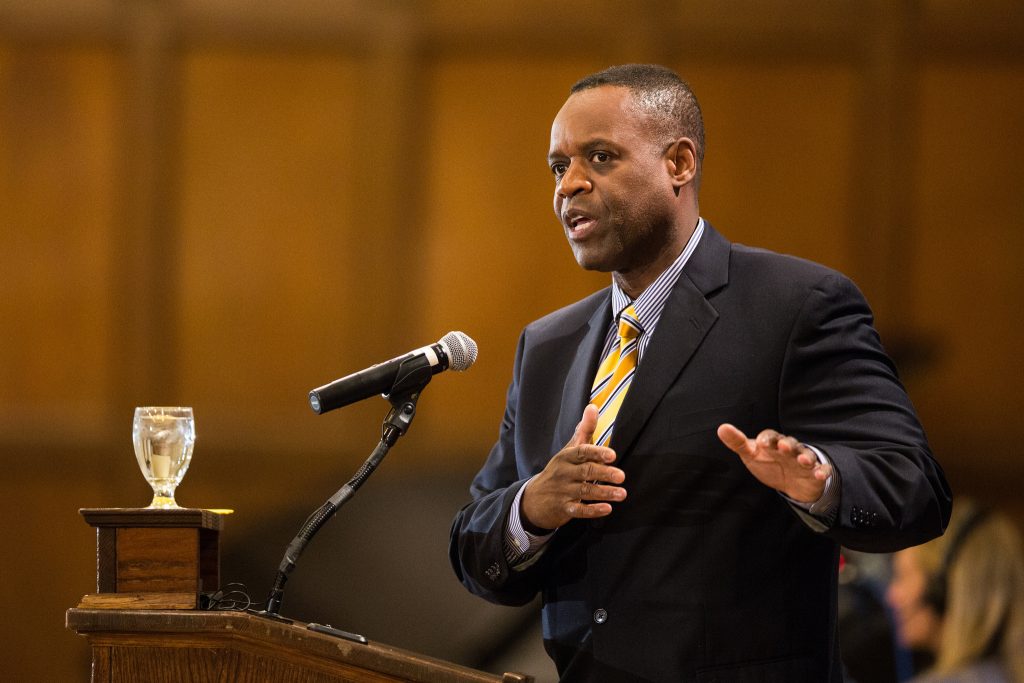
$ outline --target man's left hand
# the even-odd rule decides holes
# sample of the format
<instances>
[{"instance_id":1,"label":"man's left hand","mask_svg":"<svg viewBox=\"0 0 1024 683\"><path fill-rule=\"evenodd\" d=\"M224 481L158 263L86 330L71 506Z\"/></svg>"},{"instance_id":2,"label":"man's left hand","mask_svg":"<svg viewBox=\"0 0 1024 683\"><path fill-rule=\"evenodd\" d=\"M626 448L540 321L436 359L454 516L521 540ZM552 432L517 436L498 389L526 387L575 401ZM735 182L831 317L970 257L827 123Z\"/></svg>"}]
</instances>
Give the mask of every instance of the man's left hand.
<instances>
[{"instance_id":1,"label":"man's left hand","mask_svg":"<svg viewBox=\"0 0 1024 683\"><path fill-rule=\"evenodd\" d=\"M832 472L831 465L819 462L816 453L792 437L783 435L773 430L764 430L754 439L748 438L741 430L730 424L721 424L717 431L718 436L725 445L740 456L743 463L760 482L779 491L795 501L811 504L820 498L824 490L826 481Z\"/></svg>"}]
</instances>

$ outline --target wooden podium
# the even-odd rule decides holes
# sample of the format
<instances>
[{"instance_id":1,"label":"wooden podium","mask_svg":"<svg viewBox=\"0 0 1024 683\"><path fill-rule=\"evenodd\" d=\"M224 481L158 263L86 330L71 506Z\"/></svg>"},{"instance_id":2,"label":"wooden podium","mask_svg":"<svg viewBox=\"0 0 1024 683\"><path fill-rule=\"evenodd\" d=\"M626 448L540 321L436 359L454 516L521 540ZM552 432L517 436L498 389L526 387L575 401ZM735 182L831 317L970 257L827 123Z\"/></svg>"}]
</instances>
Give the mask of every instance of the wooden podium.
<instances>
[{"instance_id":1,"label":"wooden podium","mask_svg":"<svg viewBox=\"0 0 1024 683\"><path fill-rule=\"evenodd\" d=\"M176 683L180 682L309 683L420 681L424 682L531 683L533 677L517 673L489 674L374 642L360 643L307 629L307 624L273 619L247 612L198 610L199 594L219 589L219 534L224 516L205 510L100 509L79 511L97 531L97 594L85 595L77 608L67 610L66 627L88 638L92 651L92 683Z\"/></svg>"}]
</instances>

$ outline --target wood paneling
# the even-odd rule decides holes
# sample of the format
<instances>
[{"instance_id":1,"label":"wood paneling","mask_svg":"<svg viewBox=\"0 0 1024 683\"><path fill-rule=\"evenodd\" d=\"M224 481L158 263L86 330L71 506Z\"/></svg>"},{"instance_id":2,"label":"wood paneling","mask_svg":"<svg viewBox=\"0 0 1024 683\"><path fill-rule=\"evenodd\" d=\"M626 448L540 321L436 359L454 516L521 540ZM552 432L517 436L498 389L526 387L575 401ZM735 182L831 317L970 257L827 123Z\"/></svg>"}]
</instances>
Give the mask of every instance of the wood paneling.
<instances>
[{"instance_id":1,"label":"wood paneling","mask_svg":"<svg viewBox=\"0 0 1024 683\"><path fill-rule=\"evenodd\" d=\"M110 376L117 300L112 291L116 264L113 257L119 195L117 116L121 98L117 85L118 56L107 49L0 49L0 283L0 429L6 437L31 440L40 433L94 441L104 437L112 391Z\"/></svg>"},{"instance_id":2,"label":"wood paneling","mask_svg":"<svg viewBox=\"0 0 1024 683\"><path fill-rule=\"evenodd\" d=\"M701 192L701 213L732 240L816 260L856 276L848 247L851 240L854 168L858 147L855 135L857 81L854 69L847 65L782 64L754 65L747 63L723 64L701 62L675 65L686 75L702 104L706 130L707 149Z\"/></svg>"},{"instance_id":3,"label":"wood paneling","mask_svg":"<svg viewBox=\"0 0 1024 683\"><path fill-rule=\"evenodd\" d=\"M297 435L312 414L304 398L309 389L342 372L344 349L365 344L366 326L361 325L360 310L371 307L379 276L369 251L395 252L395 246L379 238L374 227L359 223L357 208L362 200L352 192L356 177L371 171L356 152L356 113L361 94L356 82L357 64L343 58L308 55L266 55L200 50L189 53L184 61L180 199L181 241L176 245L180 268L181 301L177 302L175 324L182 338L172 361L181 375L181 399L195 405L205 441L225 444L241 429L260 447L278 446Z\"/></svg>"},{"instance_id":4,"label":"wood paneling","mask_svg":"<svg viewBox=\"0 0 1024 683\"><path fill-rule=\"evenodd\" d=\"M917 228L915 238L914 312L922 327L941 340L937 363L915 383L915 396L937 451L959 468L975 469L997 479L1009 468L1018 469L1020 460L1015 450L999 443L1000 436L1017 431L1021 427L1020 406L1024 405L1024 390L1019 379L1024 372L1020 353L1024 340L1019 304L1024 295L1024 273L1020 256L1024 250L1024 177L1018 167L1024 152L1021 124L1024 119L1024 72L1019 68L974 65L929 65L922 73L922 125L918 132L921 175L913 201Z\"/></svg>"},{"instance_id":5,"label":"wood paneling","mask_svg":"<svg viewBox=\"0 0 1024 683\"><path fill-rule=\"evenodd\" d=\"M468 478L496 435L517 334L525 323L607 283L607 276L578 270L550 208L552 183L544 162L551 120L575 78L614 62L656 60L674 65L692 82L703 104L709 134L701 212L733 239L815 259L849 272L870 295L887 341L920 361L905 378L957 491L979 491L1008 506L1023 470L1003 435L1019 430L1021 325L1015 306L1024 288L1019 260L1024 223L1020 122L1024 117L1024 6L1014 0L865 2L605 2L567 10L540 1L286 2L124 0L0 2L0 452L5 468L0 495L14 511L1 535L25 539L26 562L9 577L20 615L6 672L18 679L85 680L84 645L60 628L59 613L92 588L92 534L75 513L82 505L145 505L151 494L134 465L128 434L131 405L186 402L197 409L197 457L179 494L182 503L238 509L227 544L239 565L267 546L262 527L279 526L282 545L301 520L281 519L326 497L347 478L376 441L387 404L377 399L317 418L305 403L308 389L461 328L480 342L481 358L468 374L439 376L426 391L415 425L385 469L394 472ZM303 603L373 622L453 659L470 645L442 643L427 619L392 625L373 606L417 610L392 592L376 601L340 579ZM445 523L404 517L400 524L420 524L415 551L443 576ZM384 518L393 513L379 476L360 499ZM394 585L414 581L402 560L389 556L380 572ZM66 644L67 661L42 655ZM372 555L400 552L377 541ZM308 578L333 570L309 564ZM482 630L494 618L472 614Z\"/></svg>"}]
</instances>

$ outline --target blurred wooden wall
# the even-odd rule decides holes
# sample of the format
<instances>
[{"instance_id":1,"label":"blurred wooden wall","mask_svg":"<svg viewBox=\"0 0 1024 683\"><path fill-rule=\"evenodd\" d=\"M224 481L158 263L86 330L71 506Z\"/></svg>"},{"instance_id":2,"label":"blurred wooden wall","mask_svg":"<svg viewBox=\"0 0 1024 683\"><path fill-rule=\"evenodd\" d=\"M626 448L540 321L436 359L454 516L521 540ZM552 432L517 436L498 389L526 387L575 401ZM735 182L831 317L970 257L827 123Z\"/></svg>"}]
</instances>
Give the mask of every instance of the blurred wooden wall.
<instances>
[{"instance_id":1,"label":"blurred wooden wall","mask_svg":"<svg viewBox=\"0 0 1024 683\"><path fill-rule=\"evenodd\" d=\"M311 509L339 487L375 443L386 404L376 400L317 418L305 403L308 389L461 328L480 343L480 359L470 373L440 377L428 388L413 430L385 466L429 481L456 478L462 490L496 435L518 330L527 322L605 284L608 276L579 272L550 209L551 180L544 161L550 122L574 79L613 63L654 60L680 69L702 100L708 132L701 212L731 239L815 259L848 272L866 292L955 488L1013 505L1024 467L1012 444L1020 429L1024 214L1024 8L1012 0L641 2L546 3L439 0L405 1L0 0L0 486L8 560L3 583L19 619L0 630L4 642L18 644L4 661L14 679L84 680L84 645L61 629L62 611L92 589L92 537L75 512L80 506L142 506L149 495L134 462L128 434L132 407L143 404L187 404L195 407L199 435L195 461L178 497L184 504L238 509L231 523L243 536L284 510ZM445 530L440 522L434 544L443 565Z\"/></svg>"}]
</instances>

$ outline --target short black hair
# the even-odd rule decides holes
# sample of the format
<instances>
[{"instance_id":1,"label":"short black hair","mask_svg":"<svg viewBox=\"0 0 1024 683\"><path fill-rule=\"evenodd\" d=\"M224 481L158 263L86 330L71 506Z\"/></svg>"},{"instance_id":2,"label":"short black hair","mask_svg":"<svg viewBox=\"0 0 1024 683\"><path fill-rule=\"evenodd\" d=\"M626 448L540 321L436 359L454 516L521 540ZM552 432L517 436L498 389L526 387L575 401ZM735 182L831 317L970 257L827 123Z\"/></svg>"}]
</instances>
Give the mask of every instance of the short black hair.
<instances>
[{"instance_id":1,"label":"short black hair","mask_svg":"<svg viewBox=\"0 0 1024 683\"><path fill-rule=\"evenodd\" d=\"M637 107L649 116L660 134L672 137L686 136L695 142L698 163L703 161L705 146L704 127L700 105L688 83L672 70L664 66L651 64L627 64L608 68L580 79L570 89L570 94L602 86L619 86L629 90Z\"/></svg>"}]
</instances>

